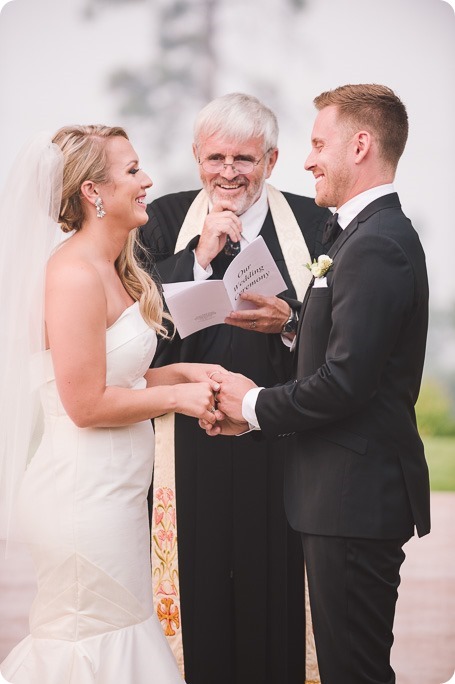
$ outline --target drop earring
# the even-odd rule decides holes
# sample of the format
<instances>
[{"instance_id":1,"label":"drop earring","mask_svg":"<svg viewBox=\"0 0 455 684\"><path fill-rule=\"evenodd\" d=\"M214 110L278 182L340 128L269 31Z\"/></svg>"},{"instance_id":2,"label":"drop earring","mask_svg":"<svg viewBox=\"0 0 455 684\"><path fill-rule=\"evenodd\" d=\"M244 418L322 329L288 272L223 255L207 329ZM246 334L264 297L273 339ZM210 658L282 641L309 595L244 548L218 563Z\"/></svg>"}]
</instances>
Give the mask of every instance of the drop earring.
<instances>
[{"instance_id":1,"label":"drop earring","mask_svg":"<svg viewBox=\"0 0 455 684\"><path fill-rule=\"evenodd\" d=\"M97 217L99 218L103 218L106 214L105 210L104 209L102 200L99 196L95 201L95 205L97 209Z\"/></svg>"}]
</instances>

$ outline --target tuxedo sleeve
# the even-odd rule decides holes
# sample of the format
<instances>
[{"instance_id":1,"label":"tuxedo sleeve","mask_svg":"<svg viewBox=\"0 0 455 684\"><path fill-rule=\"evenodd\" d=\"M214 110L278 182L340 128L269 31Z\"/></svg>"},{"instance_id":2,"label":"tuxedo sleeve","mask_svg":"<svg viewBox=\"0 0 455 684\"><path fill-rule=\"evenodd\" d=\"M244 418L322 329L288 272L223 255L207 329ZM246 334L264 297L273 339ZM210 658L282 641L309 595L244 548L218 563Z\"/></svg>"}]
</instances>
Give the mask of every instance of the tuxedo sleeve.
<instances>
[{"instance_id":1,"label":"tuxedo sleeve","mask_svg":"<svg viewBox=\"0 0 455 684\"><path fill-rule=\"evenodd\" d=\"M335 257L329 280L329 288L312 289L304 314L302 327L310 326L299 338L298 353L322 358L322 363L299 380L263 390L258 395L256 411L260 427L266 435L300 432L324 426L358 411L374 397L386 374L393 374L390 362L392 351L400 338L407 334L407 326L418 303L413 269L409 259L396 240L381 234L369 234L358 236ZM326 349L325 356L318 348L319 344ZM302 349L302 345L312 346L312 350ZM389 385L393 388L393 379L388 378Z\"/></svg>"}]
</instances>

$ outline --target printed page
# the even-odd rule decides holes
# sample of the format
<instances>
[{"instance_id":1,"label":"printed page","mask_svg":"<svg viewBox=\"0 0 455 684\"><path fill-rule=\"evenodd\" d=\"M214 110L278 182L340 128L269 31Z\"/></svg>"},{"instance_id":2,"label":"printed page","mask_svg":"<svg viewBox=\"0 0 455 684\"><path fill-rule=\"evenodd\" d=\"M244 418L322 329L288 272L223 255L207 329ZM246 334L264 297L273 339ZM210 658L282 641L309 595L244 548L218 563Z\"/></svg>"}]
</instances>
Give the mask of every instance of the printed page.
<instances>
[{"instance_id":1,"label":"printed page","mask_svg":"<svg viewBox=\"0 0 455 684\"><path fill-rule=\"evenodd\" d=\"M188 281L176 283L163 284L163 291L169 311L181 338L212 325L221 324L231 311L256 307L250 303L241 301L240 294L246 291L267 296L273 296L288 289L263 238L259 236L243 249L233 260L227 269L223 280Z\"/></svg>"},{"instance_id":2,"label":"printed page","mask_svg":"<svg viewBox=\"0 0 455 684\"><path fill-rule=\"evenodd\" d=\"M240 293L249 292L266 296L273 296L286 290L287 286L269 250L262 237L258 236L238 254L229 266L224 276L223 281L232 306L232 310L238 310L252 308L251 304L240 299Z\"/></svg>"},{"instance_id":3,"label":"printed page","mask_svg":"<svg viewBox=\"0 0 455 684\"><path fill-rule=\"evenodd\" d=\"M223 282L218 280L195 281L166 284L162 284L166 302L179 334L182 339L195 332L210 326L223 323L228 314L233 310Z\"/></svg>"}]
</instances>

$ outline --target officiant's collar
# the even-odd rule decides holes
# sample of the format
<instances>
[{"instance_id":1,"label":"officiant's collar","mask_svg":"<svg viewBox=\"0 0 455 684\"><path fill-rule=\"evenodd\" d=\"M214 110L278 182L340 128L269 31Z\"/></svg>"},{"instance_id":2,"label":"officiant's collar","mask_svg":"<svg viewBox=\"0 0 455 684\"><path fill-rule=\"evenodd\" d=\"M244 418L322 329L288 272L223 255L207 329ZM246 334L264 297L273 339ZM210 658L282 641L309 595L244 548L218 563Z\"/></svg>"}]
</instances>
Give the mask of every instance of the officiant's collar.
<instances>
[{"instance_id":1,"label":"officiant's collar","mask_svg":"<svg viewBox=\"0 0 455 684\"><path fill-rule=\"evenodd\" d=\"M239 217L242 223L242 235L241 246L248 244L258 236L265 220L268 210L268 204L266 184L264 182L261 194L256 202L252 205L242 214ZM209 201L209 212L213 208L213 204Z\"/></svg>"}]
</instances>

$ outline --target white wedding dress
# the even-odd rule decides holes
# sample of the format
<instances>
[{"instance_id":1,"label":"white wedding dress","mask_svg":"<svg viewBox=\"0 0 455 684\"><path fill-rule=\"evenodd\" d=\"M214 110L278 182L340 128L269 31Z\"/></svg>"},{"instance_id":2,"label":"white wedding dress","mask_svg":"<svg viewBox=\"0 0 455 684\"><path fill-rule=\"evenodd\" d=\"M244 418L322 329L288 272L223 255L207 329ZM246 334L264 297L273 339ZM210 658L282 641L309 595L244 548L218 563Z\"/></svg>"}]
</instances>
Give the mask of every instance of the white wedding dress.
<instances>
[{"instance_id":1,"label":"white wedding dress","mask_svg":"<svg viewBox=\"0 0 455 684\"><path fill-rule=\"evenodd\" d=\"M46 352L47 375L43 398L46 416L44 437L25 474L19 500L22 526L33 557L38 579L38 592L30 614L30 635L16 646L0 667L3 678L15 684L179 684L183 681L153 609L149 545L147 495L152 475L154 448L153 428L149 420L125 427L105 428L77 428L66 414L57 392L50 353ZM145 387L144 375L156 350L156 335L144 321L135 302L107 331L107 384L137 389Z\"/></svg>"}]
</instances>

